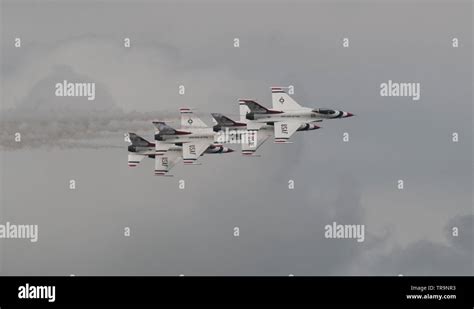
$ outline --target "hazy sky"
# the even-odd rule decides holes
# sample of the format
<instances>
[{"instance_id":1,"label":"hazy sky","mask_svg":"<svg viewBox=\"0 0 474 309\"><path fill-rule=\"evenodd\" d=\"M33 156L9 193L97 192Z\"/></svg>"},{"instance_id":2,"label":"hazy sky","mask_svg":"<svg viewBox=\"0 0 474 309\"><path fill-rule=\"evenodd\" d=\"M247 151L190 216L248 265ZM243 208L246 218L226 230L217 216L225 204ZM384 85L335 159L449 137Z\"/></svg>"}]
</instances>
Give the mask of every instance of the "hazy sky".
<instances>
[{"instance_id":1,"label":"hazy sky","mask_svg":"<svg viewBox=\"0 0 474 309\"><path fill-rule=\"evenodd\" d=\"M0 240L0 274L9 275L224 275L463 275L473 275L472 88L472 2L318 1L125 1L114 3L107 1L1 1L1 106L3 111L0 126L0 223L39 224L39 242L31 243L27 240ZM190 106L210 124L210 112L217 112L238 118L238 98L249 98L271 107L270 86L295 85L295 100L305 106L334 108L354 113L357 117L322 122L322 130L296 133L291 145L263 144L258 158L242 157L238 151L228 155L204 156L199 166L176 166L170 179L153 176L153 160L145 159L138 168L129 169L123 133L134 131L151 140L153 133L152 119L176 120L179 107ZM96 100L54 97L54 85L64 80L96 83ZM421 83L421 99L380 97L379 85L389 80ZM342 224L365 224L365 241L324 239L324 226L335 221ZM77 190L68 190L69 179L77 180ZM22 132L22 143L14 143L14 132ZM22 39L22 48L13 48L16 36ZM350 39L350 48L341 48L344 36ZM132 47L123 47L123 37L130 37ZM131 238L123 237L123 228L131 227ZM396 188L399 178L406 182L403 191ZM178 85L186 86L185 96L178 95ZM459 38L460 48L452 48L452 38ZM180 178L187 182L184 190L177 189ZM452 143L452 132L459 132L459 142ZM288 190L288 179L295 180L295 190ZM233 48L233 38L240 38L240 48ZM233 227L240 227L240 237L233 237ZM452 237L452 227L459 227L459 237ZM349 132L350 142L343 142L343 132Z\"/></svg>"}]
</instances>

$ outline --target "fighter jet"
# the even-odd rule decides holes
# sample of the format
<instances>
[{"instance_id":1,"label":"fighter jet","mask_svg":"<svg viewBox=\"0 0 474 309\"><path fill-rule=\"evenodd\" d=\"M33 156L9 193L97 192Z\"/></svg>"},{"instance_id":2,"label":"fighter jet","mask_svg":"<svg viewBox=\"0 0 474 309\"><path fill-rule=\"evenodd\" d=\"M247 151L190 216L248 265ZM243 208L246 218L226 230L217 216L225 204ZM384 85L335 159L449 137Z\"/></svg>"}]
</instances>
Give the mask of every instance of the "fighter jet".
<instances>
[{"instance_id":1,"label":"fighter jet","mask_svg":"<svg viewBox=\"0 0 474 309\"><path fill-rule=\"evenodd\" d=\"M240 136L238 137L241 142L242 155L249 156L255 155L257 150L273 133L273 126L269 125L264 125L257 130L249 130L247 126L249 121L246 117L246 114L250 111L248 107L243 103L239 103L240 121L235 121L226 116L219 113L211 113L212 116L217 124L212 128L216 132L221 132L227 130L234 130L237 132L247 131L245 132L247 140L243 140L243 137Z\"/></svg>"},{"instance_id":2,"label":"fighter jet","mask_svg":"<svg viewBox=\"0 0 474 309\"><path fill-rule=\"evenodd\" d=\"M180 108L181 118L181 129L175 129L163 122L153 122L157 130L155 136L155 151L157 156L161 156L167 153L173 145L182 147L182 156L184 164L196 164L198 158L204 153L226 153L234 151L215 142L215 133L212 128L205 124L202 120L195 116L189 108ZM161 170L160 164L156 163L157 170Z\"/></svg>"},{"instance_id":3,"label":"fighter jet","mask_svg":"<svg viewBox=\"0 0 474 309\"><path fill-rule=\"evenodd\" d=\"M167 152L161 155L155 155L155 175L160 176L172 176L168 174L172 167L176 165L181 158L185 162L183 158L183 146L172 146ZM211 145L200 155L209 154L216 154L229 153L234 151L229 148L218 145Z\"/></svg>"},{"instance_id":4,"label":"fighter jet","mask_svg":"<svg viewBox=\"0 0 474 309\"><path fill-rule=\"evenodd\" d=\"M293 99L280 87L272 87L272 103L273 107L269 109L252 100L239 100L249 108L250 112L246 114L246 119L249 120L246 127L250 130L258 130L266 125L273 125L274 129L274 143L289 143L289 139L297 130L313 130L319 128L316 123L326 119L346 118L354 115L352 113L324 108L310 108L301 106Z\"/></svg>"},{"instance_id":5,"label":"fighter jet","mask_svg":"<svg viewBox=\"0 0 474 309\"><path fill-rule=\"evenodd\" d=\"M155 158L155 144L150 142L134 133L130 132L128 135L128 140L130 144L128 147L128 167L135 167L146 157Z\"/></svg>"},{"instance_id":6,"label":"fighter jet","mask_svg":"<svg viewBox=\"0 0 474 309\"><path fill-rule=\"evenodd\" d=\"M155 159L155 175L166 176L171 176L167 173L182 159L182 146L171 145L165 153L161 154L156 154L156 147L155 143L152 143L134 133L128 133L129 139L131 145L128 148L128 167L135 167L146 157ZM218 145L212 145L203 153L210 154L216 154L233 152L232 149Z\"/></svg>"},{"instance_id":7,"label":"fighter jet","mask_svg":"<svg viewBox=\"0 0 474 309\"><path fill-rule=\"evenodd\" d=\"M248 156L255 155L257 150L268 138L274 134L274 123L270 122L263 125L258 129L254 128L251 124L249 130L247 114L252 112L247 105L247 103L253 100L239 100L240 121L238 122L234 121L228 117L218 113L211 113L217 124L213 128L216 132L227 129L237 129L235 130L244 129L253 132L256 137L256 145L252 145L251 143L242 143L242 154ZM306 123L306 125L301 125L296 131L307 131L321 128L313 123Z\"/></svg>"}]
</instances>

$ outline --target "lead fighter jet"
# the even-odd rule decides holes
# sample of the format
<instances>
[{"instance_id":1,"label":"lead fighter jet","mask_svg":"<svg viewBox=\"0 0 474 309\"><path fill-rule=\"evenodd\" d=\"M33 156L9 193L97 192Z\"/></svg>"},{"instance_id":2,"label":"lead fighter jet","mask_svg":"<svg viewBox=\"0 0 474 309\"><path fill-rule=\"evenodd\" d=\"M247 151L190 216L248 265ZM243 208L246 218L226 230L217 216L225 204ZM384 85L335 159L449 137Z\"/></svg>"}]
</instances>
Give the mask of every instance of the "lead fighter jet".
<instances>
[{"instance_id":1,"label":"lead fighter jet","mask_svg":"<svg viewBox=\"0 0 474 309\"><path fill-rule=\"evenodd\" d=\"M265 124L257 130L248 128L248 124L249 120L245 117L250 111L245 102L250 100L239 100L240 120L239 122L234 121L228 117L218 113L211 113L212 116L217 124L213 127L216 132L227 129L246 129L251 134L248 134L249 138L254 138L253 143L242 143L242 154L248 156L256 155L255 154L257 150L268 138L274 134L274 130L273 123ZM300 127L296 131L307 131L319 129L320 127L312 123Z\"/></svg>"},{"instance_id":2,"label":"lead fighter jet","mask_svg":"<svg viewBox=\"0 0 474 309\"><path fill-rule=\"evenodd\" d=\"M323 108L310 108L301 106L293 99L280 87L272 87L272 109L267 108L252 100L239 100L249 108L250 112L246 114L247 124L247 129L252 130L258 130L267 125L273 125L274 129L274 143L288 143L289 138L298 130L311 129L318 128L315 123L320 122L324 119L346 118L354 115L347 112Z\"/></svg>"}]
</instances>

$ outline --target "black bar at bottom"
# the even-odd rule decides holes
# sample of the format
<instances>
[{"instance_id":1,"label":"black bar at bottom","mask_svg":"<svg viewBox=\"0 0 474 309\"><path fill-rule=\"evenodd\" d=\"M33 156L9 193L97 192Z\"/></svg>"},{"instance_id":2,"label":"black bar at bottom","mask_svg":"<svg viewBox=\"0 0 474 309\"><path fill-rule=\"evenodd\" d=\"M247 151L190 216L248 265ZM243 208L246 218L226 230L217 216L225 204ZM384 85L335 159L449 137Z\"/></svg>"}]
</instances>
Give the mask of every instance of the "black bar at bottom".
<instances>
[{"instance_id":1,"label":"black bar at bottom","mask_svg":"<svg viewBox=\"0 0 474 309\"><path fill-rule=\"evenodd\" d=\"M117 304L251 304L362 304L373 305L377 304L396 305L463 307L472 308L474 304L473 298L474 290L473 277L308 277L304 276L284 277L130 277L77 277L0 277L0 308L4 308L28 305L47 305L70 304L84 305ZM54 285L54 301L45 287L51 287L50 292Z\"/></svg>"}]
</instances>

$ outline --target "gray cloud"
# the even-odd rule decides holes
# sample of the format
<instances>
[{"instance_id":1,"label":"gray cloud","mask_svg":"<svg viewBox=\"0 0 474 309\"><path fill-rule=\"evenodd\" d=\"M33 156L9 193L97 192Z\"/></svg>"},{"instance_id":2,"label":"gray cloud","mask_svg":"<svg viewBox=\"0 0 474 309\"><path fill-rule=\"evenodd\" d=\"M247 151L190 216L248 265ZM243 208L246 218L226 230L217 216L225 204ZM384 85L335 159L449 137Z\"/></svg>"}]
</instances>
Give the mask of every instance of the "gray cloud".
<instances>
[{"instance_id":1,"label":"gray cloud","mask_svg":"<svg viewBox=\"0 0 474 309\"><path fill-rule=\"evenodd\" d=\"M152 112L123 111L114 101L106 86L89 77L77 73L67 66L59 66L54 68L53 72L46 77L38 81L24 99L15 107L3 111L0 127L0 146L7 150L36 147L77 148L84 148L120 147L119 144L110 144L111 139L115 142L123 138L123 134L129 131L146 132L149 136L153 129L152 121L156 119L171 119L171 112L162 111ZM60 83L64 80L71 82L95 82L97 91L95 101L89 101L84 97L56 97L54 93L56 83ZM22 139L20 143L15 141L15 135L19 131Z\"/></svg>"},{"instance_id":2,"label":"gray cloud","mask_svg":"<svg viewBox=\"0 0 474 309\"><path fill-rule=\"evenodd\" d=\"M474 216L471 214L461 216L457 216L449 220L445 227L447 242L435 242L427 240L422 240L416 241L405 247L400 246L396 246L387 253L371 258L366 265L357 265L360 267L385 275L393 275L400 274L414 276L427 276L431 275L454 276L472 275L473 271L473 228ZM459 236L453 236L452 228L456 226L459 230ZM361 275L360 269L356 272Z\"/></svg>"},{"instance_id":3,"label":"gray cloud","mask_svg":"<svg viewBox=\"0 0 474 309\"><path fill-rule=\"evenodd\" d=\"M470 3L386 3L382 6L365 2L357 9L345 2L278 2L269 6L267 2L194 3L186 2L97 3L34 5L28 2L3 1L2 6L2 110L0 128L1 184L1 220L40 224L40 241L34 245L17 241L0 241L2 274L174 275L180 273L202 275L321 275L468 274L473 248L469 248L471 216L459 216L472 212L472 113L472 102L471 67L472 45ZM237 153L201 157L202 166L176 166L173 178L153 178L153 160L145 160L137 169L128 169L122 133L131 130L150 138L153 132L150 120L158 118L176 121L179 106L190 106L208 122L208 112L220 112L237 118L237 100L241 97L251 98L270 106L269 86L294 84L296 100L305 106L341 108L358 115L348 120L323 122L321 130L297 133L291 145L264 144L258 158L244 158ZM417 103L400 98L380 99L377 85L389 79L422 82L422 99ZM97 101L55 97L51 87L63 79L97 82ZM323 239L324 225L334 222L366 225L366 242ZM453 238L446 234L452 225L461 225L461 237ZM462 47L454 51L448 44L455 33L461 40ZM23 47L17 50L10 45L14 37L22 36ZM133 46L126 50L121 44L124 36L131 36ZM351 38L351 48L340 48L342 36ZM123 226L132 227L132 238L123 238ZM22 132L23 143L13 143L13 133ZM67 189L68 180L77 179L77 191ZM460 141L454 144L450 139L453 131L460 132ZM405 179L405 190L396 189L396 180ZM241 227L241 237L232 237L233 226ZM240 37L241 48L232 48L233 37ZM177 180L186 180L186 190L178 190ZM295 179L295 190L287 190L288 179ZM350 143L342 142L342 133L350 132ZM184 97L177 93L181 83L187 88Z\"/></svg>"}]
</instances>

